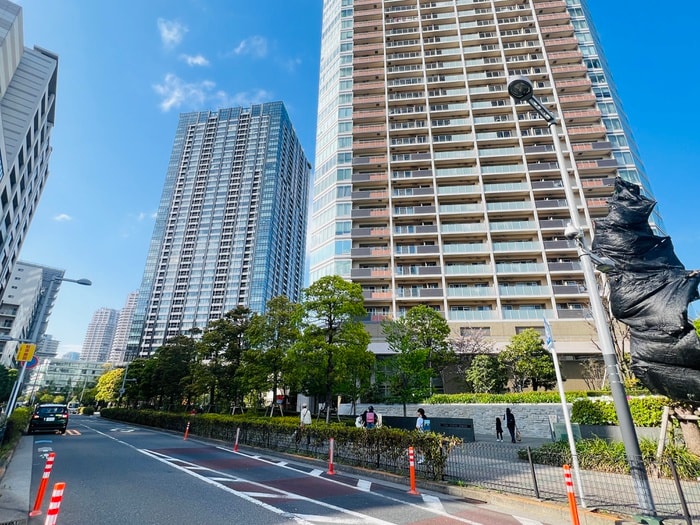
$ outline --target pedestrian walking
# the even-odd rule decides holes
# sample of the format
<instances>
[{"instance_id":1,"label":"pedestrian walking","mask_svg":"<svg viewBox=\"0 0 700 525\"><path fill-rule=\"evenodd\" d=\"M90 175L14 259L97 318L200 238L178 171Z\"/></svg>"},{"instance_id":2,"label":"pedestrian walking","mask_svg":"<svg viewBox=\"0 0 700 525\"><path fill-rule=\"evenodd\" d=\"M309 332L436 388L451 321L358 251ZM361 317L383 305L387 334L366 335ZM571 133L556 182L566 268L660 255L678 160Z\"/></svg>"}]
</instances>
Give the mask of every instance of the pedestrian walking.
<instances>
[{"instance_id":1,"label":"pedestrian walking","mask_svg":"<svg viewBox=\"0 0 700 525\"><path fill-rule=\"evenodd\" d=\"M506 416L505 414L507 428L511 437L511 442L516 444L516 423L515 418L513 414L510 409L511 408L506 408Z\"/></svg>"},{"instance_id":2,"label":"pedestrian walking","mask_svg":"<svg viewBox=\"0 0 700 525\"><path fill-rule=\"evenodd\" d=\"M500 417L496 417L496 429L497 441L502 443L503 439L503 431L502 422Z\"/></svg>"}]
</instances>

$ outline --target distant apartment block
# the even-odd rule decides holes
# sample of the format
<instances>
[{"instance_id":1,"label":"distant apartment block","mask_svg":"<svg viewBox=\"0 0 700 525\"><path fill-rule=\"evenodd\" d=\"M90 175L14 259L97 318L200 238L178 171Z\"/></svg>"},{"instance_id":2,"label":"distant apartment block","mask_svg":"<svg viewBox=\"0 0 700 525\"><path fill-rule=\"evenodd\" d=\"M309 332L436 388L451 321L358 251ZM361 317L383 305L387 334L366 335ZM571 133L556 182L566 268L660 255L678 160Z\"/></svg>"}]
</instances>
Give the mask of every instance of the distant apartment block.
<instances>
[{"instance_id":1,"label":"distant apartment block","mask_svg":"<svg viewBox=\"0 0 700 525\"><path fill-rule=\"evenodd\" d=\"M303 281L310 166L282 101L213 111L182 114L179 120L128 343L129 357L150 355L168 339L194 328L202 328L240 305L262 313L269 299L281 294L298 301Z\"/></svg>"},{"instance_id":2,"label":"distant apartment block","mask_svg":"<svg viewBox=\"0 0 700 525\"><path fill-rule=\"evenodd\" d=\"M6 342L0 342L2 353L0 364L13 367L17 365L14 359L19 341L37 343L35 355L41 359L55 356L56 349L52 342L44 338L52 308L59 290L64 271L21 261L18 261L14 266L8 283L0 300L0 334L10 340Z\"/></svg>"},{"instance_id":3,"label":"distant apartment block","mask_svg":"<svg viewBox=\"0 0 700 525\"><path fill-rule=\"evenodd\" d=\"M114 309L106 308L100 308L94 314L88 326L86 335L82 346L81 355L81 361L99 362L103 363L107 361L110 353L117 326L119 311Z\"/></svg>"},{"instance_id":4,"label":"distant apartment block","mask_svg":"<svg viewBox=\"0 0 700 525\"><path fill-rule=\"evenodd\" d=\"M109 363L118 364L126 361L126 355L129 332L136 306L138 295L138 291L134 291L129 294L123 308L119 311L119 315L113 340L110 354L107 360Z\"/></svg>"}]
</instances>

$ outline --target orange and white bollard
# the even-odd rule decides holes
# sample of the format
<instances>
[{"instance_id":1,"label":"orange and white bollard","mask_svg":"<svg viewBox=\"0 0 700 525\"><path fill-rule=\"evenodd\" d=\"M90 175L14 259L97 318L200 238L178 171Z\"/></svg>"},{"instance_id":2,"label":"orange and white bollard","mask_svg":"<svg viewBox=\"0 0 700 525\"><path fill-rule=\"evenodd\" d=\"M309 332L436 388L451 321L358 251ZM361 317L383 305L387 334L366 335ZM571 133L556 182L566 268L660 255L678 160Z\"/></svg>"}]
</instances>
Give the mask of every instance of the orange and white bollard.
<instances>
[{"instance_id":1,"label":"orange and white bollard","mask_svg":"<svg viewBox=\"0 0 700 525\"><path fill-rule=\"evenodd\" d=\"M188 438L189 430L190 426L190 422L188 420L186 427L183 440L187 440Z\"/></svg>"},{"instance_id":2,"label":"orange and white bollard","mask_svg":"<svg viewBox=\"0 0 700 525\"><path fill-rule=\"evenodd\" d=\"M46 519L43 525L55 525L56 523L64 490L66 485L63 481L55 484L50 501L49 507L47 513Z\"/></svg>"},{"instance_id":3,"label":"orange and white bollard","mask_svg":"<svg viewBox=\"0 0 700 525\"><path fill-rule=\"evenodd\" d=\"M327 473L330 475L334 475L335 474L333 461L334 453L334 438L330 438L329 441L329 468Z\"/></svg>"},{"instance_id":4,"label":"orange and white bollard","mask_svg":"<svg viewBox=\"0 0 700 525\"><path fill-rule=\"evenodd\" d=\"M48 482L55 458L55 452L50 452L48 456L38 491L33 509L29 514L30 518L41 514L41 510L40 510L46 487Z\"/></svg>"},{"instance_id":5,"label":"orange and white bollard","mask_svg":"<svg viewBox=\"0 0 700 525\"><path fill-rule=\"evenodd\" d=\"M573 483L570 469L570 465L563 465L565 481L569 504L572 521L572 525L580 525L577 506L573 487Z\"/></svg>"},{"instance_id":6,"label":"orange and white bollard","mask_svg":"<svg viewBox=\"0 0 700 525\"><path fill-rule=\"evenodd\" d=\"M238 446L240 431L240 427L238 427L236 433L235 441L233 449L234 452L238 452Z\"/></svg>"},{"instance_id":7,"label":"orange and white bollard","mask_svg":"<svg viewBox=\"0 0 700 525\"><path fill-rule=\"evenodd\" d=\"M420 493L416 489L415 463L415 458L414 447L409 447L408 452L409 462L410 484L410 489L407 493L416 495Z\"/></svg>"}]
</instances>

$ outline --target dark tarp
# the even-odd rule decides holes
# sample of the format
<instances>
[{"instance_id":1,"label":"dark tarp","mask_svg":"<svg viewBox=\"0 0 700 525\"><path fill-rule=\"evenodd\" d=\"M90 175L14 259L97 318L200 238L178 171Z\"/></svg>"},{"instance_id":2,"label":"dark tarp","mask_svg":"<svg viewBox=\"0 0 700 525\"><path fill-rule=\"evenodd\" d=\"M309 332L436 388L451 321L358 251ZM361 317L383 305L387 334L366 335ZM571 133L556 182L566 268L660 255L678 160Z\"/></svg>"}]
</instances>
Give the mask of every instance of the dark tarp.
<instances>
[{"instance_id":1,"label":"dark tarp","mask_svg":"<svg viewBox=\"0 0 700 525\"><path fill-rule=\"evenodd\" d=\"M688 320L687 309L689 303L699 298L700 272L686 270L675 254L671 239L655 235L648 221L656 202L642 195L637 185L617 177L608 216L595 221L595 234L592 246L593 253L614 260L615 268L608 272L611 311L614 317L631 328L631 370L648 389L672 399L700 403L700 343L694 327Z\"/></svg>"}]
</instances>

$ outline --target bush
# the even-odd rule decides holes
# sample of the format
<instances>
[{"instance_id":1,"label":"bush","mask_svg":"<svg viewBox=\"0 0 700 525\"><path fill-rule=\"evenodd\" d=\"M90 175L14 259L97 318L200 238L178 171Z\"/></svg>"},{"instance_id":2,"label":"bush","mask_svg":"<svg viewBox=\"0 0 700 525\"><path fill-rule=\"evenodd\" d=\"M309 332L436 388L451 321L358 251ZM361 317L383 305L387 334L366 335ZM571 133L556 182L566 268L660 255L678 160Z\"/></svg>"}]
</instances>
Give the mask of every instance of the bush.
<instances>
[{"instance_id":1,"label":"bush","mask_svg":"<svg viewBox=\"0 0 700 525\"><path fill-rule=\"evenodd\" d=\"M587 425L617 425L618 421L614 404L611 398L603 398L599 399L578 399L572 403L571 422ZM656 427L660 426L664 407L669 404L669 399L659 396L643 396L629 399L630 412L635 426L646 427Z\"/></svg>"},{"instance_id":2,"label":"bush","mask_svg":"<svg viewBox=\"0 0 700 525\"><path fill-rule=\"evenodd\" d=\"M506 404L529 403L560 403L561 400L558 392L550 391L544 392L531 392L496 394L474 393L448 394L437 394L430 397L427 401L428 404L442 404L465 403L483 404L498 403ZM586 392L578 391L565 392L566 400L572 402L577 399L588 396Z\"/></svg>"},{"instance_id":3,"label":"bush","mask_svg":"<svg viewBox=\"0 0 700 525\"><path fill-rule=\"evenodd\" d=\"M623 442L608 442L602 439L597 438L576 441L576 449L579 465L582 469L627 474L630 470ZM640 442L640 450L648 471L653 471L661 477L671 477L668 460L673 459L679 478L687 480L696 480L700 475L700 458L687 451L685 447L666 445L660 460L656 460L657 442L643 438ZM573 463L568 443L563 441L548 443L530 451L534 463L558 466ZM527 450L519 450L519 458L527 461Z\"/></svg>"},{"instance_id":4,"label":"bush","mask_svg":"<svg viewBox=\"0 0 700 525\"><path fill-rule=\"evenodd\" d=\"M80 407L80 413L83 415L87 415L89 416L94 414L96 412L95 411L94 407L90 406Z\"/></svg>"}]
</instances>

